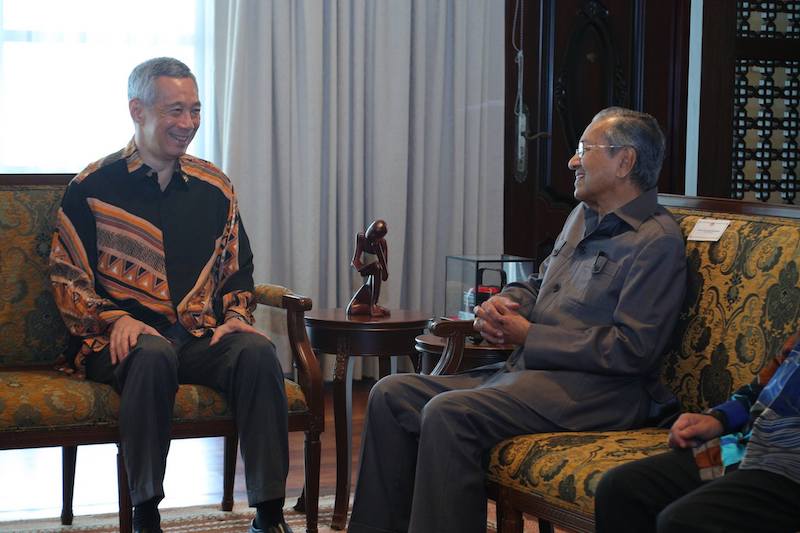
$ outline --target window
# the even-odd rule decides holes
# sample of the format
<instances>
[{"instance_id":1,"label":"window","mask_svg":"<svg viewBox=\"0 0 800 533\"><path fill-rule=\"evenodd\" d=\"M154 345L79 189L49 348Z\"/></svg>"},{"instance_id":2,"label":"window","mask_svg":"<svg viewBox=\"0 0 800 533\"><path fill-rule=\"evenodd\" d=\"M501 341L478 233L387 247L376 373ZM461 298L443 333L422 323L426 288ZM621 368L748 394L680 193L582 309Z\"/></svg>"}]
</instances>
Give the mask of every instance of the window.
<instances>
[{"instance_id":1,"label":"window","mask_svg":"<svg viewBox=\"0 0 800 533\"><path fill-rule=\"evenodd\" d=\"M138 0L134 2L114 0L0 0L0 155L0 173L76 173L92 162L123 147L134 134L127 106L127 77L135 65L151 57L172 56L186 63L195 73L201 89L210 90L210 83L204 83L206 40L210 38L205 31L206 9L204 0ZM202 157L205 143L199 133L189 151ZM206 92L201 99L211 100Z\"/></svg>"}]
</instances>

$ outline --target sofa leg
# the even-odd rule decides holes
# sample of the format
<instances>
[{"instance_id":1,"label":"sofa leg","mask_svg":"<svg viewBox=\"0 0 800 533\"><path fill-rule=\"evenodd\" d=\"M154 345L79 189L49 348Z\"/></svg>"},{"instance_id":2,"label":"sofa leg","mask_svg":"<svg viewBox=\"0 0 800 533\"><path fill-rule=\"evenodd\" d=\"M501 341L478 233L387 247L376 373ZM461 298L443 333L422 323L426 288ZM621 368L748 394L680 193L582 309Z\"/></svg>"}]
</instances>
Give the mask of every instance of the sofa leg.
<instances>
[{"instance_id":1,"label":"sofa leg","mask_svg":"<svg viewBox=\"0 0 800 533\"><path fill-rule=\"evenodd\" d=\"M73 521L73 505L74 483L76 468L77 446L62 446L62 502L61 525L72 525Z\"/></svg>"},{"instance_id":2,"label":"sofa leg","mask_svg":"<svg viewBox=\"0 0 800 533\"><path fill-rule=\"evenodd\" d=\"M118 478L119 508L119 515L120 533L132 533L132 505L129 491L126 468L123 456L120 447L118 446L117 462Z\"/></svg>"},{"instance_id":3,"label":"sofa leg","mask_svg":"<svg viewBox=\"0 0 800 533\"><path fill-rule=\"evenodd\" d=\"M232 511L234 502L233 499L233 494L238 444L238 437L235 431L224 437L224 460L223 497L221 503L221 511Z\"/></svg>"},{"instance_id":4,"label":"sofa leg","mask_svg":"<svg viewBox=\"0 0 800 533\"><path fill-rule=\"evenodd\" d=\"M303 507L306 515L307 533L317 533L318 521L319 490L320 478L321 452L321 445L319 432L315 431L307 431L305 441L305 484L301 498ZM295 508L301 504L300 499Z\"/></svg>"}]
</instances>

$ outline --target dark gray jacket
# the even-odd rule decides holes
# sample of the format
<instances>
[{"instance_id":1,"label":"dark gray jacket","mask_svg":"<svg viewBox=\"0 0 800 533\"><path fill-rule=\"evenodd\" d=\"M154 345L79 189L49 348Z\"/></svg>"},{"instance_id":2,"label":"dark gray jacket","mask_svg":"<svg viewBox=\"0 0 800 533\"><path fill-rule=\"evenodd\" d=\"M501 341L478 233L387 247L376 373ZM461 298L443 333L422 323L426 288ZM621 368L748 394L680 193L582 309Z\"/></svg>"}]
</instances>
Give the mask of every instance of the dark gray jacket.
<instances>
[{"instance_id":1,"label":"dark gray jacket","mask_svg":"<svg viewBox=\"0 0 800 533\"><path fill-rule=\"evenodd\" d=\"M598 221L598 214L581 203L569 216L551 254L541 265L540 272L522 283L510 283L503 292L521 305L521 313L532 322L526 341L509 360L507 371L537 372L534 407L540 414L569 430L620 429L640 425L646 417L651 397L661 392L658 378L663 352L674 327L684 296L686 284L686 265L684 239L679 227L670 214L658 204L656 190L652 189Z\"/></svg>"}]
</instances>

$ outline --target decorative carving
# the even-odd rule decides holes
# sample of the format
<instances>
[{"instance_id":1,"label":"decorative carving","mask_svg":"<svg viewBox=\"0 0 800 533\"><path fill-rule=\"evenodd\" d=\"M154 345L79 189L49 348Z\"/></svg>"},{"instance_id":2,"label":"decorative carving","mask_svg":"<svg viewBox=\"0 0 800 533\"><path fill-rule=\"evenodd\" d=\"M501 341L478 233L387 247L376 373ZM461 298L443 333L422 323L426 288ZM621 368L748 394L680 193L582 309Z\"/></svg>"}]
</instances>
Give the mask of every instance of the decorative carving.
<instances>
[{"instance_id":1,"label":"decorative carving","mask_svg":"<svg viewBox=\"0 0 800 533\"><path fill-rule=\"evenodd\" d=\"M346 379L348 363L350 351L350 343L349 336L345 334L340 334L337 339L337 349L336 360L334 366L334 380L340 382L344 382Z\"/></svg>"},{"instance_id":2,"label":"decorative carving","mask_svg":"<svg viewBox=\"0 0 800 533\"><path fill-rule=\"evenodd\" d=\"M579 90L584 78L601 76L600 81L591 85L604 88L601 92L602 108L611 105L627 105L628 95L628 85L613 42L609 19L609 10L598 0L591 0L583 4L577 15L574 27L569 36L565 57L554 85L555 106L565 134L565 139L568 146L575 147L580 135L580 128L584 127L599 109L591 108L581 104L586 98Z\"/></svg>"},{"instance_id":3,"label":"decorative carving","mask_svg":"<svg viewBox=\"0 0 800 533\"><path fill-rule=\"evenodd\" d=\"M737 0L737 36L749 38L800 38L800 4L795 1L777 1L773 0L761 1Z\"/></svg>"},{"instance_id":4,"label":"decorative carving","mask_svg":"<svg viewBox=\"0 0 800 533\"><path fill-rule=\"evenodd\" d=\"M377 304L380 293L381 282L388 280L388 247L386 243L385 236L388 230L384 220L374 220L365 232L359 232L356 236L356 241L354 253L351 264L361 275L364 279L364 283L355 293L349 303L346 311L348 316L357 315L366 315L374 317L390 316L389 310L382 307ZM371 254L375 256L375 261L366 262L362 261L363 254Z\"/></svg>"},{"instance_id":5,"label":"decorative carving","mask_svg":"<svg viewBox=\"0 0 800 533\"><path fill-rule=\"evenodd\" d=\"M798 133L800 121L800 60L781 61L770 59L740 59L736 59L733 101L733 135L731 181L731 197L742 200L750 192L758 201L772 201L774 192L780 192L779 202L794 204L799 187L797 171L798 161ZM779 39L800 39L800 2L791 2L737 0L737 37L762 40Z\"/></svg>"},{"instance_id":6,"label":"decorative carving","mask_svg":"<svg viewBox=\"0 0 800 533\"><path fill-rule=\"evenodd\" d=\"M738 199L744 198L747 192L753 192L756 200L770 201L773 192L779 192L783 203L793 204L799 187L797 171L798 161L798 131L800 127L800 61L781 62L769 60L749 60L739 59L736 63L733 103L733 130L731 196Z\"/></svg>"},{"instance_id":7,"label":"decorative carving","mask_svg":"<svg viewBox=\"0 0 800 533\"><path fill-rule=\"evenodd\" d=\"M583 5L580 11L581 11L590 19L607 18L609 13L607 8L599 2L595 0L590 0Z\"/></svg>"}]
</instances>

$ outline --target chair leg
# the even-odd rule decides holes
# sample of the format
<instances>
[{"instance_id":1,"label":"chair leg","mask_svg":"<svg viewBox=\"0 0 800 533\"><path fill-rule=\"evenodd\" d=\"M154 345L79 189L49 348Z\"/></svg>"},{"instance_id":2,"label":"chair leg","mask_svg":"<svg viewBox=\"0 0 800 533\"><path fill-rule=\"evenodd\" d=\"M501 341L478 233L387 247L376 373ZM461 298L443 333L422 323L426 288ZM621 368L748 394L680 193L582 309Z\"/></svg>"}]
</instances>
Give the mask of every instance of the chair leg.
<instances>
[{"instance_id":1,"label":"chair leg","mask_svg":"<svg viewBox=\"0 0 800 533\"><path fill-rule=\"evenodd\" d=\"M321 445L319 432L315 431L307 431L305 441L305 485L303 491L303 505L306 513L307 533L317 533L318 517L321 453Z\"/></svg>"},{"instance_id":2,"label":"chair leg","mask_svg":"<svg viewBox=\"0 0 800 533\"><path fill-rule=\"evenodd\" d=\"M540 518L538 519L539 533L554 533L554 527L551 522Z\"/></svg>"},{"instance_id":3,"label":"chair leg","mask_svg":"<svg viewBox=\"0 0 800 533\"><path fill-rule=\"evenodd\" d=\"M221 510L226 511L232 511L234 502L233 495L238 443L238 437L235 431L224 437L224 463L223 496L221 503Z\"/></svg>"},{"instance_id":4,"label":"chair leg","mask_svg":"<svg viewBox=\"0 0 800 533\"><path fill-rule=\"evenodd\" d=\"M127 475L124 459L120 448L118 445L117 463L119 503L119 515L120 533L132 533L132 505L129 491Z\"/></svg>"},{"instance_id":5,"label":"chair leg","mask_svg":"<svg viewBox=\"0 0 800 533\"><path fill-rule=\"evenodd\" d=\"M74 483L76 468L77 446L62 446L62 502L61 525L72 525L73 521L73 505Z\"/></svg>"},{"instance_id":6,"label":"chair leg","mask_svg":"<svg viewBox=\"0 0 800 533\"><path fill-rule=\"evenodd\" d=\"M514 508L504 496L502 488L496 502L497 524L498 528L497 533L523 533L524 522L522 512ZM545 533L547 530L540 530L540 533ZM551 529L549 533L553 533Z\"/></svg>"}]
</instances>

